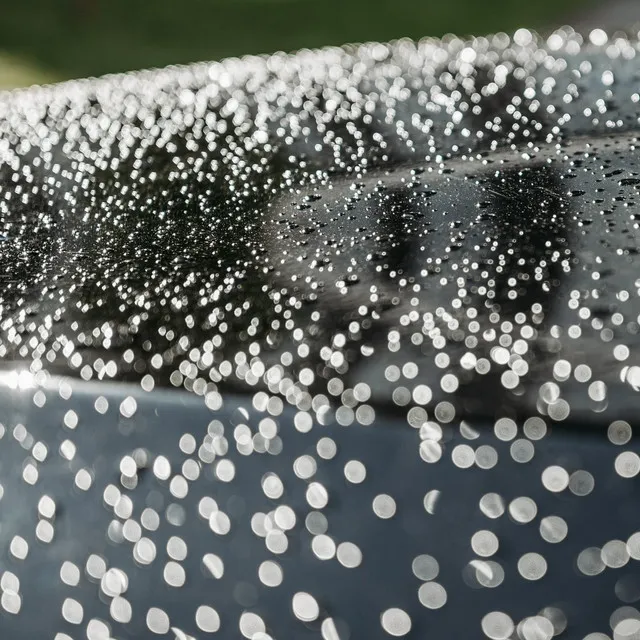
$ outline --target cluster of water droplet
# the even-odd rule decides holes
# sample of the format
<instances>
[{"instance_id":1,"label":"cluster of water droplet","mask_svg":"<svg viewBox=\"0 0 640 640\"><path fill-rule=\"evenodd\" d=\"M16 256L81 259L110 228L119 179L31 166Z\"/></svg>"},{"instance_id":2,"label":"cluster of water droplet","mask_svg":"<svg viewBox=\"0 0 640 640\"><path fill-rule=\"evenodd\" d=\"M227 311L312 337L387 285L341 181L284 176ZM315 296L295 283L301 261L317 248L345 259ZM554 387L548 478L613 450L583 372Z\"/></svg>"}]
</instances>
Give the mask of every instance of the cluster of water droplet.
<instances>
[{"instance_id":1,"label":"cluster of water droplet","mask_svg":"<svg viewBox=\"0 0 640 640\"><path fill-rule=\"evenodd\" d=\"M157 530L185 525L187 495L198 494L197 513L215 537L227 537L240 517L216 499L212 485L235 483L239 458L266 454L289 465L303 490L305 514L293 508L280 473L263 473L260 489L273 508L249 513L250 530L270 556L255 565L260 586L277 590L286 579L285 562L301 539L315 559L357 572L369 564L357 539L332 535L331 497L365 489L383 470L367 461L367 436L342 459L340 436L316 434L326 426L385 430L385 415L401 413L414 437L412 453L419 462L476 473L516 462L520 469L546 453L552 426L570 419L604 422L614 454L609 470L620 481L640 474L640 458L630 442L640 373L636 344L640 326L637 191L639 187L637 41L594 31L587 40L567 29L542 40L524 30L466 42L456 38L346 47L124 75L14 93L0 100L0 351L5 385L31 394L35 406L46 411L53 394L69 401L73 385L68 379L136 382L141 390L117 399L97 386L92 413L135 424L141 397L173 386L193 393L214 416L203 429L178 433L180 464L148 445L118 457L118 480L97 487L93 462L77 464L75 435L92 420L69 408L62 419L63 438L54 444L36 440L22 423L11 426L10 437L29 453L21 472L25 485L38 487L40 466L57 454L70 465L77 493L97 492L112 517L104 534L112 544L129 544L136 568L152 566L158 555ZM534 498L483 491L477 506L487 521L467 538L473 554L461 574L470 589L500 588L510 570L499 558L501 538L490 525L507 512L512 524L536 526L536 550L518 550L510 576L540 582L550 569L542 543L560 544L572 535L566 520L553 512L540 515ZM88 639L107 638L134 616L127 572L90 553L83 571L109 602L110 624L93 617L85 627ZM481 617L481 631L490 639L549 640L568 626L562 609L550 605L519 620L496 609ZM571 455L528 473L546 492L570 501L590 496L597 484L595 476ZM638 531L582 549L572 560L580 573L590 577L640 558ZM430 612L444 610L451 599L437 559L426 549L401 569L418 580L414 597ZM289 605L296 619L330 640L346 640L349 625L329 614L312 586L292 594ZM638 586L620 579L615 592L626 605L610 617L614 638L638 636ZM186 537L173 534L167 541L161 581L175 590L188 584ZM401 516L403 496L377 482L366 513L390 525ZM264 619L251 610L253 586L233 596L247 607L238 619L240 634L252 640L270 639ZM414 620L389 593L389 607L378 612L380 628L393 637L409 634ZM50 545L56 536L56 500L44 492L38 502L37 541ZM22 599L18 575L5 570L0 581L2 608L11 615L21 612ZM144 613L148 631L188 639L164 609L153 605ZM209 602L196 607L193 620L202 634L220 631L224 614ZM170 502L158 499L158 490L133 503L143 469L148 469ZM69 595L59 609L65 622L79 626L85 618L81 601ZM222 557L210 550L201 556L205 575L221 580L226 571ZM59 579L68 587L79 585L83 567L63 559ZM436 516L441 489L423 491L421 516ZM8 549L15 560L26 560L30 543L15 533ZM238 391L250 399L228 420L218 414ZM340 489L322 479L335 462L340 464ZM490 418L493 434L476 426L478 417ZM293 456L292 433L307 443Z\"/></svg>"}]
</instances>

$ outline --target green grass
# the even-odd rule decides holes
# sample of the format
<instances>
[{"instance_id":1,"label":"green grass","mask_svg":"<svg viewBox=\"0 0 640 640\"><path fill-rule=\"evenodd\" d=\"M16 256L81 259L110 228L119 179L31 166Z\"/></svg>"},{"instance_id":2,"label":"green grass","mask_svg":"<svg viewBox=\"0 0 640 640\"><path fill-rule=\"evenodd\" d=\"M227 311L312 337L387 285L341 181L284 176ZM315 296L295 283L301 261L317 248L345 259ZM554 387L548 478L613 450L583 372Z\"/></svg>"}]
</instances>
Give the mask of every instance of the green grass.
<instances>
[{"instance_id":1,"label":"green grass","mask_svg":"<svg viewBox=\"0 0 640 640\"><path fill-rule=\"evenodd\" d=\"M0 90L24 86L54 82L59 79L54 73L46 71L34 65L9 55L4 54L0 54Z\"/></svg>"},{"instance_id":2,"label":"green grass","mask_svg":"<svg viewBox=\"0 0 640 640\"><path fill-rule=\"evenodd\" d=\"M239 55L370 40L386 40L405 36L417 38L427 35L439 36L449 32L460 34L512 31L521 26L541 28L557 24L575 9L583 6L585 0L460 0L238 0L55 0L23 0L19 2L3 0L0 15L0 49L43 71L47 77L62 79Z\"/></svg>"}]
</instances>

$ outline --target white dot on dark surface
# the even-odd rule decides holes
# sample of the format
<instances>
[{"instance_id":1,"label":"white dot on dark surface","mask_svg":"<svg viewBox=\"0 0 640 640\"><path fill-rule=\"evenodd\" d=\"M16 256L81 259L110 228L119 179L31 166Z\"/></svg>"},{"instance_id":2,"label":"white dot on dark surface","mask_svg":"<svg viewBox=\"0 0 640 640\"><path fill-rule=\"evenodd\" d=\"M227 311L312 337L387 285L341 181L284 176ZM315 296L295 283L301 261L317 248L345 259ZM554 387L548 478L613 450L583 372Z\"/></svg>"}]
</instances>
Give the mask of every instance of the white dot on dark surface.
<instances>
[{"instance_id":1,"label":"white dot on dark surface","mask_svg":"<svg viewBox=\"0 0 640 640\"><path fill-rule=\"evenodd\" d=\"M399 608L390 608L381 615L381 625L384 631L391 636L396 637L401 637L407 635L411 629L412 624L411 619L405 611Z\"/></svg>"},{"instance_id":2,"label":"white dot on dark surface","mask_svg":"<svg viewBox=\"0 0 640 640\"><path fill-rule=\"evenodd\" d=\"M300 620L306 622L311 622L317 619L320 612L318 603L311 594L304 592L298 592L293 596L292 605L295 616Z\"/></svg>"},{"instance_id":3,"label":"white dot on dark surface","mask_svg":"<svg viewBox=\"0 0 640 640\"><path fill-rule=\"evenodd\" d=\"M511 637L515 627L513 621L506 613L496 611L488 613L484 616L481 622L482 631L484 632L485 636L491 640L506 640Z\"/></svg>"},{"instance_id":4,"label":"white dot on dark surface","mask_svg":"<svg viewBox=\"0 0 640 640\"><path fill-rule=\"evenodd\" d=\"M396 514L396 502L392 497L386 494L380 494L373 499L373 511L380 519L390 519Z\"/></svg>"},{"instance_id":5,"label":"white dot on dark surface","mask_svg":"<svg viewBox=\"0 0 640 640\"><path fill-rule=\"evenodd\" d=\"M216 633L220 628L220 618L218 612L212 607L205 605L200 605L197 610L195 616L196 623L199 629L206 633Z\"/></svg>"},{"instance_id":6,"label":"white dot on dark surface","mask_svg":"<svg viewBox=\"0 0 640 640\"><path fill-rule=\"evenodd\" d=\"M444 606L447 601L447 593L443 586L435 582L428 582L420 586L418 592L418 596L422 605L429 609L438 609Z\"/></svg>"}]
</instances>

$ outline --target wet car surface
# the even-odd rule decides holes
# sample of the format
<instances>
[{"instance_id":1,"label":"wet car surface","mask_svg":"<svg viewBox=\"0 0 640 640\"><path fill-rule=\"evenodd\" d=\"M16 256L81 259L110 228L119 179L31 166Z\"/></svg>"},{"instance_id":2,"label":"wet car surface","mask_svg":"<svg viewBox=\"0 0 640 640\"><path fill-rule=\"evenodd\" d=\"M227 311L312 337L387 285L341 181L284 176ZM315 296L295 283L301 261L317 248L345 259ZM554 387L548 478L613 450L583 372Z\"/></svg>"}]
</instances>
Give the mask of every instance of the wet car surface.
<instances>
[{"instance_id":1,"label":"wet car surface","mask_svg":"<svg viewBox=\"0 0 640 640\"><path fill-rule=\"evenodd\" d=\"M638 447L633 437L640 389L638 234L638 42L597 31L589 39L564 29L543 40L522 29L513 36L353 46L128 74L9 93L0 100L0 389L1 627L7 637L100 638L282 638L487 637L492 639L631 638L640 633L639 521L637 514Z\"/></svg>"}]
</instances>

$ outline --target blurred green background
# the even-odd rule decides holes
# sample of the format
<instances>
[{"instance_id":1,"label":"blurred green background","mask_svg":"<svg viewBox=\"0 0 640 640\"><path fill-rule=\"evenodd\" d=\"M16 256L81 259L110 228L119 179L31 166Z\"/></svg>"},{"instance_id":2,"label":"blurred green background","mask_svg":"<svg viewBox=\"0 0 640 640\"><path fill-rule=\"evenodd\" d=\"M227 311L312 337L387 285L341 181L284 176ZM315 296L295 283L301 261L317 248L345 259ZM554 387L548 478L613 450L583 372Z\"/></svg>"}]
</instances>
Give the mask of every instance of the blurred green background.
<instances>
[{"instance_id":1,"label":"blurred green background","mask_svg":"<svg viewBox=\"0 0 640 640\"><path fill-rule=\"evenodd\" d=\"M405 36L416 38L428 35L438 36L450 32L463 35L515 30L522 26L545 30L564 23L590 3L586 0L211 0L0 0L0 89L119 71L253 53L260 53L357 41L384 40Z\"/></svg>"}]
</instances>

